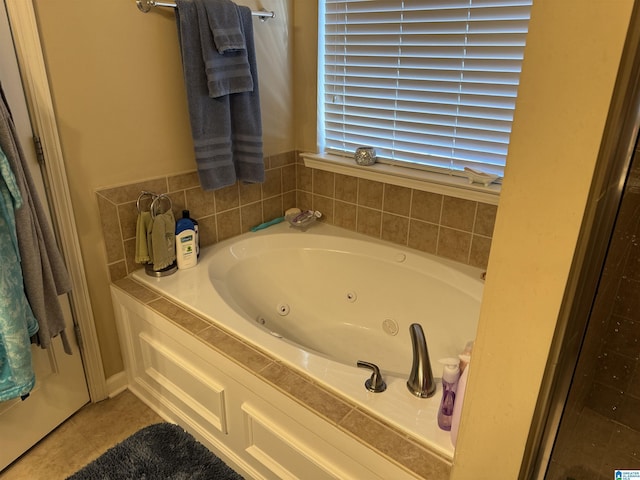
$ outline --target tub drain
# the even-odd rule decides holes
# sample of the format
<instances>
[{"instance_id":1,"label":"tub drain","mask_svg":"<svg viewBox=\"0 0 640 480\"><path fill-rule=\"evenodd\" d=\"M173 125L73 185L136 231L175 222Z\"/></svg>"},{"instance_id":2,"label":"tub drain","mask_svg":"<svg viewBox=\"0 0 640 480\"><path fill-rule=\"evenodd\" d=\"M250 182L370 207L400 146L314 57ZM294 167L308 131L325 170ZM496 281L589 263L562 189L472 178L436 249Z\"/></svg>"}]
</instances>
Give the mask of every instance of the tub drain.
<instances>
[{"instance_id":1,"label":"tub drain","mask_svg":"<svg viewBox=\"0 0 640 480\"><path fill-rule=\"evenodd\" d=\"M277 306L277 311L279 315L284 316L288 315L290 312L290 308L288 304L287 304L282 303Z\"/></svg>"}]
</instances>

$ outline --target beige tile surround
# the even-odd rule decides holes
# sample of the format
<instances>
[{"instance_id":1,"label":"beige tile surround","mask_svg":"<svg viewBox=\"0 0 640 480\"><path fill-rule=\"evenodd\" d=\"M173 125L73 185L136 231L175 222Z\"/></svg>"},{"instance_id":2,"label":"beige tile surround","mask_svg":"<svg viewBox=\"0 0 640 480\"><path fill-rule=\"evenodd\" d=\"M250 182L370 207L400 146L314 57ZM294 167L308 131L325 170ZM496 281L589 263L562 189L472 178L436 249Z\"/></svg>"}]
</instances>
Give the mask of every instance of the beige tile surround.
<instances>
[{"instance_id":1,"label":"beige tile surround","mask_svg":"<svg viewBox=\"0 0 640 480\"><path fill-rule=\"evenodd\" d=\"M265 158L266 180L264 184L243 185L239 183L214 192L201 190L196 171L181 174L139 181L125 185L100 189L96 194L103 230L110 277L112 281L125 277L140 266L134 262L136 211L136 200L142 190L168 194L172 201L174 214L178 219L183 209L189 209L191 216L199 221L202 247L248 231L253 226L280 216L286 209L296 206L302 209L312 208L323 213L323 220L334 225L419 250L482 268L487 265L497 207L490 205L349 176L316 170L304 166L294 151Z\"/></svg>"},{"instance_id":2,"label":"beige tile surround","mask_svg":"<svg viewBox=\"0 0 640 480\"><path fill-rule=\"evenodd\" d=\"M348 400L340 397L314 382L304 374L281 363L255 346L244 342L232 334L216 326L206 319L181 307L159 293L146 287L129 278L124 278L114 283L120 289L200 340L216 351L233 361L355 439L422 479L443 480L450 478L451 463L430 450L418 440L408 436L384 421L367 413Z\"/></svg>"},{"instance_id":3,"label":"beige tile surround","mask_svg":"<svg viewBox=\"0 0 640 480\"><path fill-rule=\"evenodd\" d=\"M182 216L182 209L189 209L191 217L199 222L201 245L206 246L248 231L252 226L282 215L284 210L295 204L295 152L290 152L265 158L266 169L265 182L261 184L237 184L215 191L202 191L196 171L181 174L144 180L120 186L101 189L96 194L103 232L110 277L112 281L123 278L141 266L134 262L136 220L137 216L136 201L142 190L168 194L172 202L172 209L176 219Z\"/></svg>"}]
</instances>

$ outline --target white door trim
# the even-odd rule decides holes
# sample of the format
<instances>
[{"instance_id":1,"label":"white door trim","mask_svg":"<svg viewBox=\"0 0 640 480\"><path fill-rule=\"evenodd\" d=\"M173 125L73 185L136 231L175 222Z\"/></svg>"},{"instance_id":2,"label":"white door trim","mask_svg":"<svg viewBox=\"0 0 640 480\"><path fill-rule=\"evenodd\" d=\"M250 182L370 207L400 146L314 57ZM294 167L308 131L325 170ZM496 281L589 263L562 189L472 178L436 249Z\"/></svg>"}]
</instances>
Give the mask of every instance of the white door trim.
<instances>
[{"instance_id":1,"label":"white door trim","mask_svg":"<svg viewBox=\"0 0 640 480\"><path fill-rule=\"evenodd\" d=\"M40 137L45 158L44 175L46 179L54 221L71 279L73 288L69 295L74 317L82 338L81 352L91 400L95 402L106 398L108 394L94 320L68 184L49 85L32 0L5 0L9 21L12 31L18 61L34 133Z\"/></svg>"}]
</instances>

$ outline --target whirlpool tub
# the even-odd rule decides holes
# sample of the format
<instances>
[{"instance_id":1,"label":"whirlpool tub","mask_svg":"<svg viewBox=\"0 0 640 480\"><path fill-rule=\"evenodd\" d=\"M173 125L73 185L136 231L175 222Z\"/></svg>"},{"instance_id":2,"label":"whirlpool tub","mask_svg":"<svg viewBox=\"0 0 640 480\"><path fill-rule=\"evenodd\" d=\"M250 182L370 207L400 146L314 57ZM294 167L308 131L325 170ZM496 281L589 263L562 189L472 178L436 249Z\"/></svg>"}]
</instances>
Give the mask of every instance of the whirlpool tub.
<instances>
[{"instance_id":1,"label":"whirlpool tub","mask_svg":"<svg viewBox=\"0 0 640 480\"><path fill-rule=\"evenodd\" d=\"M455 356L475 337L483 286L481 270L318 222L304 232L283 223L258 232L251 232L203 249L198 266L161 279L146 276L141 269L132 275L136 280L162 292L166 296L213 321L281 361L302 370L315 381L383 417L399 428L421 438L444 456L452 459L453 450L448 433L438 429L436 419L441 392L428 399L415 398L405 385L413 362L409 326L417 322L424 328L434 375L438 381L442 371L441 358ZM363 385L371 372L355 367L358 359L378 365L388 386L384 393L369 393Z\"/></svg>"}]
</instances>

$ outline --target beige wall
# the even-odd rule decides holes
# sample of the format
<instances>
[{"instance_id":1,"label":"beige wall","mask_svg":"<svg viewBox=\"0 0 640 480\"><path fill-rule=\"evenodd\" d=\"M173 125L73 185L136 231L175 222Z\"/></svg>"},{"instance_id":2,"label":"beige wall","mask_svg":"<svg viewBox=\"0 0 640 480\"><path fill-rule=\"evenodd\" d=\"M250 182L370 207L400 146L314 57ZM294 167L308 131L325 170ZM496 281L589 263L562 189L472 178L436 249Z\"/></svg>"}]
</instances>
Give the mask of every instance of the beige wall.
<instances>
[{"instance_id":1,"label":"beige wall","mask_svg":"<svg viewBox=\"0 0 640 480\"><path fill-rule=\"evenodd\" d=\"M193 170L194 163L174 13L172 9L158 8L147 14L140 13L134 0L83 1L79 0L34 0L67 171L71 193L105 371L107 378L123 369L109 293L105 249L101 231L95 191L102 188ZM277 12L277 18L266 22L254 21L257 54L260 66L260 88L263 113L265 154L273 155L294 150L291 78L292 46L289 25L292 0L248 0L241 3L256 9L260 6Z\"/></svg>"},{"instance_id":2,"label":"beige wall","mask_svg":"<svg viewBox=\"0 0 640 480\"><path fill-rule=\"evenodd\" d=\"M494 231L494 236L467 393L472 400L465 409L452 478L456 480L494 478L517 479L525 445L569 271L603 130L633 1L603 1L535 0L533 9L506 173Z\"/></svg>"},{"instance_id":3,"label":"beige wall","mask_svg":"<svg viewBox=\"0 0 640 480\"><path fill-rule=\"evenodd\" d=\"M295 81L294 86L295 100L294 107L296 127L296 146L298 150L315 152L317 147L316 125L317 97L317 48L318 22L317 15L318 5L317 0L294 0L294 15L293 20L295 41L294 46L294 57L293 68Z\"/></svg>"},{"instance_id":4,"label":"beige wall","mask_svg":"<svg viewBox=\"0 0 640 480\"><path fill-rule=\"evenodd\" d=\"M470 397L456 457L453 478L516 478L566 281L603 128L632 0L589 1L579 0L535 0L506 178L498 213L469 390ZM77 0L35 0L72 192L107 376L122 368L108 294L106 264L94 192L100 188L192 169L191 151L173 13L162 9L144 16L136 10L134 0L88 2ZM261 89L267 78L280 79L281 70L293 59L296 80L292 89L271 82L261 90L270 118L288 134L266 138L270 153L315 147L315 1L290 0L292 9L264 0L266 8L294 12L294 45L290 42L286 26L278 23L277 36L296 54L281 58L271 49L263 55L277 55L261 62ZM290 112L295 112L296 144L292 143ZM280 96L283 91L293 91L296 101ZM272 78L265 71L272 65L279 69ZM280 107L282 115L271 112Z\"/></svg>"}]
</instances>

